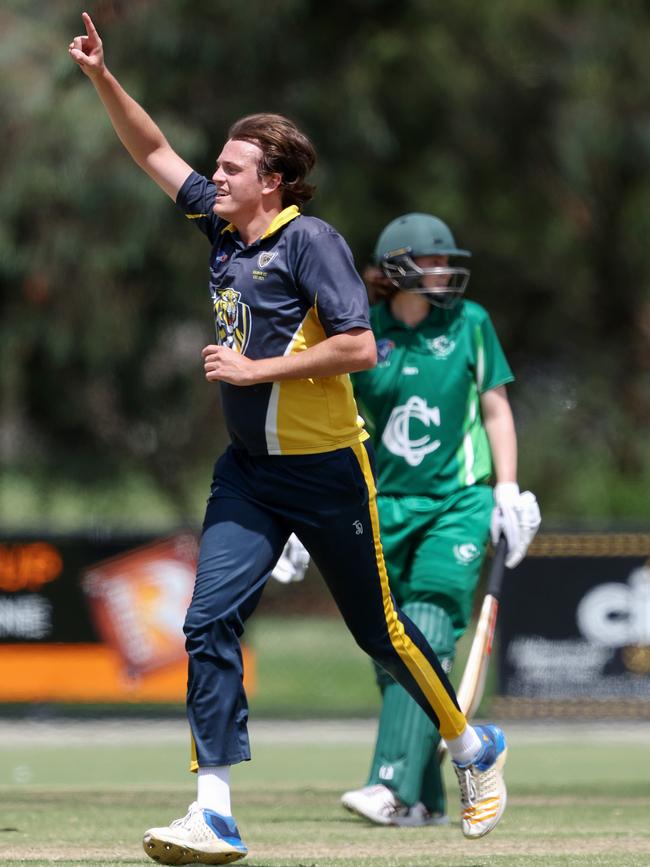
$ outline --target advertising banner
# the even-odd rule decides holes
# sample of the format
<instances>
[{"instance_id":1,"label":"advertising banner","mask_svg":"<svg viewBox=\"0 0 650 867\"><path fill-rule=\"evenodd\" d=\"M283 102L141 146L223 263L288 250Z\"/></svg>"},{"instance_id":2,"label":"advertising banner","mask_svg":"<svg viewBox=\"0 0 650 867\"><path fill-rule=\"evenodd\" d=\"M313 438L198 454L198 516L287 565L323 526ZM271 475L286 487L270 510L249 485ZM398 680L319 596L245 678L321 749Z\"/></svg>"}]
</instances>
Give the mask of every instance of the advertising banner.
<instances>
[{"instance_id":1,"label":"advertising banner","mask_svg":"<svg viewBox=\"0 0 650 867\"><path fill-rule=\"evenodd\" d=\"M500 632L499 670L501 695L513 699L576 703L586 707L588 702L608 703L615 709L650 700L650 535L593 534L569 536L539 536L527 557L516 570L507 573L499 618Z\"/></svg>"},{"instance_id":2,"label":"advertising banner","mask_svg":"<svg viewBox=\"0 0 650 867\"><path fill-rule=\"evenodd\" d=\"M55 538L15 538L0 540L0 702L58 701L63 702L183 702L188 674L182 626L193 588L198 545L197 535L187 530L159 540L144 535L124 537L96 535ZM243 648L247 689L252 690L252 654Z\"/></svg>"},{"instance_id":3,"label":"advertising banner","mask_svg":"<svg viewBox=\"0 0 650 867\"><path fill-rule=\"evenodd\" d=\"M197 540L192 534L180 535L133 550L94 565L83 574L81 583L87 598L98 633L120 658L126 670L133 676L141 676L146 673L185 659L183 625L184 616L191 599L197 558Z\"/></svg>"}]
</instances>

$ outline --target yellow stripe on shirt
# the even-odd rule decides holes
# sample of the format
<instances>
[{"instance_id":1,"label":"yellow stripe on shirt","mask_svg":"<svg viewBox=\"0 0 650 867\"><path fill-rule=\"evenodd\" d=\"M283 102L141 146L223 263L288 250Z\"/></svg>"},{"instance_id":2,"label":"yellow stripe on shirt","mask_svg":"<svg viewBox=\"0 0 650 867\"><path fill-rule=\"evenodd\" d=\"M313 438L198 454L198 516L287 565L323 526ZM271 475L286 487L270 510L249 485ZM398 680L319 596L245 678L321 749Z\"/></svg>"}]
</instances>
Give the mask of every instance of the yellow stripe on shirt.
<instances>
[{"instance_id":1,"label":"yellow stripe on shirt","mask_svg":"<svg viewBox=\"0 0 650 867\"><path fill-rule=\"evenodd\" d=\"M266 441L269 454L306 454L331 451L360 443L368 437L357 409L349 376L344 374L337 376L284 380L273 383L266 416ZM285 350L285 356L294 355L325 340L326 336L317 315L316 308L311 307Z\"/></svg>"}]
</instances>

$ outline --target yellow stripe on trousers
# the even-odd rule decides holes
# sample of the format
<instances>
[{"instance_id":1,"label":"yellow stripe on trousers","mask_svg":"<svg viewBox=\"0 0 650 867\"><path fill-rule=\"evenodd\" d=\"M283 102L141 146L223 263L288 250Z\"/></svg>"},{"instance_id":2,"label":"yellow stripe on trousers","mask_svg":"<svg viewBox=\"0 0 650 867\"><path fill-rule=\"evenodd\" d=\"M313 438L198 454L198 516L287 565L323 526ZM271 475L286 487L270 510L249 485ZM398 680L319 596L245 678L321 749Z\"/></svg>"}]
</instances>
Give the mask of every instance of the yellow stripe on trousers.
<instances>
[{"instance_id":1,"label":"yellow stripe on trousers","mask_svg":"<svg viewBox=\"0 0 650 867\"><path fill-rule=\"evenodd\" d=\"M459 711L435 670L423 654L406 633L403 625L399 619L393 606L380 538L379 520L376 504L376 489L368 455L362 443L351 447L361 467L369 493L369 509L371 518L377 565L380 578L384 612L390 640L397 654L410 672L439 719L441 736L446 739L458 737L466 727L467 722L463 713Z\"/></svg>"}]
</instances>

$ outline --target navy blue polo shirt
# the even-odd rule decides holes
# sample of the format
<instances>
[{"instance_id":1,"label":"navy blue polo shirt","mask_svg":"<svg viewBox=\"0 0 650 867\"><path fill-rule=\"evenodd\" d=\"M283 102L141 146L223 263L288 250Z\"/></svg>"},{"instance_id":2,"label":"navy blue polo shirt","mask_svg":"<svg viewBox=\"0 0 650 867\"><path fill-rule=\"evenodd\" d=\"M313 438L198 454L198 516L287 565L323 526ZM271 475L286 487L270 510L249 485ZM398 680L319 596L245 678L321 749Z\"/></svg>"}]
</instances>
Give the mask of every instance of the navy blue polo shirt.
<instances>
[{"instance_id":1,"label":"navy blue polo shirt","mask_svg":"<svg viewBox=\"0 0 650 867\"><path fill-rule=\"evenodd\" d=\"M366 290L354 266L352 255L342 236L322 220L301 214L296 205L284 209L258 240L246 246L235 227L213 213L216 185L194 171L178 192L177 203L185 214L207 237L211 244L209 289L215 318L216 342L254 359L297 354L331 336L357 327L370 328ZM220 383L225 420L234 446L253 454L308 454L330 451L362 442L367 436L355 402L348 374L324 378L292 380L248 386Z\"/></svg>"}]
</instances>

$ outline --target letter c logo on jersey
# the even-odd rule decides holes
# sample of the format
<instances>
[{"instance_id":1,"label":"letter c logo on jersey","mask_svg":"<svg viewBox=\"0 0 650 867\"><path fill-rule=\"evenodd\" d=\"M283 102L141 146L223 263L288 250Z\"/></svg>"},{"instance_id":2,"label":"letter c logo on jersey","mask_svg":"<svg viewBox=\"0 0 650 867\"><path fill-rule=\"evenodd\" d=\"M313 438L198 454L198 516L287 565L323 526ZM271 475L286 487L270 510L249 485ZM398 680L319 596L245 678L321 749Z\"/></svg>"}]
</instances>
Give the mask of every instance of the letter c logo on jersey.
<instances>
[{"instance_id":1,"label":"letter c logo on jersey","mask_svg":"<svg viewBox=\"0 0 650 867\"><path fill-rule=\"evenodd\" d=\"M213 294L213 303L217 340L218 345L227 347L241 354L245 352L250 339L252 327L250 307L241 301L241 293L230 287Z\"/></svg>"},{"instance_id":2,"label":"letter c logo on jersey","mask_svg":"<svg viewBox=\"0 0 650 867\"><path fill-rule=\"evenodd\" d=\"M428 407L426 400L416 395L412 395L405 404L394 408L391 413L382 435L382 442L391 453L402 457L411 466L416 467L420 465L426 456L440 447L441 441L437 439L432 439L427 432L422 436L411 439L411 421L428 429L431 425L439 427L441 423L440 416L440 411L438 407Z\"/></svg>"}]
</instances>

